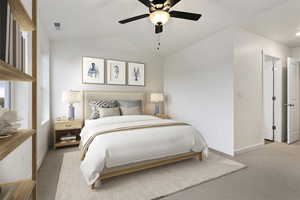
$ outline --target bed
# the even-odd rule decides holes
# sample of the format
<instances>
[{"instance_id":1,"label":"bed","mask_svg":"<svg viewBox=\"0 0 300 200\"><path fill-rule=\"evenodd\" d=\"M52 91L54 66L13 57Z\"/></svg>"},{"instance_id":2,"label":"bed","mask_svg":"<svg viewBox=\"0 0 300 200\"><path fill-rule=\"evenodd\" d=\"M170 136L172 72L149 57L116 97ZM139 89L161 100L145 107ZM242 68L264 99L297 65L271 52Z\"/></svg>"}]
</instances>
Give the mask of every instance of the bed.
<instances>
[{"instance_id":1,"label":"bed","mask_svg":"<svg viewBox=\"0 0 300 200\"><path fill-rule=\"evenodd\" d=\"M114 116L91 120L89 118L91 111L89 103L97 99L106 100L141 100L143 112L145 108L145 94L142 92L125 92L93 91L84 91L84 97L83 106L85 125L81 133L81 142L80 146L81 152L81 171L88 185L94 190L95 184L109 178L168 164L192 158L196 158L201 161L203 157L207 156L207 146L205 141L199 132L194 128L188 124L167 119L161 119L157 117L149 115L140 115Z\"/></svg>"}]
</instances>

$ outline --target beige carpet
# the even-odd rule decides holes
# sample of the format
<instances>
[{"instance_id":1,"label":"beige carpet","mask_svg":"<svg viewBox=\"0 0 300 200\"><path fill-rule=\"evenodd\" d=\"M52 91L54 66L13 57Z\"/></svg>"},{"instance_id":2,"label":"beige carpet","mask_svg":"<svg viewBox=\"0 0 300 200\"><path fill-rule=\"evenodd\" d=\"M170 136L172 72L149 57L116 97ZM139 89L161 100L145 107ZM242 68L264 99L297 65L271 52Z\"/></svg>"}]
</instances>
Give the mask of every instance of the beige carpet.
<instances>
[{"instance_id":1,"label":"beige carpet","mask_svg":"<svg viewBox=\"0 0 300 200\"><path fill-rule=\"evenodd\" d=\"M217 178L237 171L246 167L245 165L225 158L214 153L210 153L209 158L201 162L195 159L190 160L148 170L107 180L95 191L90 190L86 184L82 176L79 168L80 162L78 152L71 152L69 153L65 153L58 183L56 196L56 200L122 200L145 200L158 199L194 186Z\"/></svg>"}]
</instances>

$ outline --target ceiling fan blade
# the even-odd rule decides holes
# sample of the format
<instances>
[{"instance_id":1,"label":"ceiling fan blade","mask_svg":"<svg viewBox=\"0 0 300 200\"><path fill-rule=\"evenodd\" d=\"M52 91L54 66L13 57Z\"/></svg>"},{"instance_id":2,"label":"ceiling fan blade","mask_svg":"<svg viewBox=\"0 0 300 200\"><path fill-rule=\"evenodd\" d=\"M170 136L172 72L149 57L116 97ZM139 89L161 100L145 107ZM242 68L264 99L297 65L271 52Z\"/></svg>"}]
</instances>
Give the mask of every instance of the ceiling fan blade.
<instances>
[{"instance_id":1,"label":"ceiling fan blade","mask_svg":"<svg viewBox=\"0 0 300 200\"><path fill-rule=\"evenodd\" d=\"M171 7L175 6L175 5L181 1L182 0L168 0L170 4Z\"/></svg>"},{"instance_id":2,"label":"ceiling fan blade","mask_svg":"<svg viewBox=\"0 0 300 200\"><path fill-rule=\"evenodd\" d=\"M134 17L119 21L120 24L124 24L137 20L147 17L149 17L149 14L145 14L137 16Z\"/></svg>"},{"instance_id":3,"label":"ceiling fan blade","mask_svg":"<svg viewBox=\"0 0 300 200\"><path fill-rule=\"evenodd\" d=\"M200 14L192 13L177 11L170 11L169 13L171 17L179 18L183 19L192 20L196 21L199 20L202 15Z\"/></svg>"},{"instance_id":4,"label":"ceiling fan blade","mask_svg":"<svg viewBox=\"0 0 300 200\"><path fill-rule=\"evenodd\" d=\"M163 31L163 25L155 25L155 32L156 34L164 32Z\"/></svg>"},{"instance_id":5,"label":"ceiling fan blade","mask_svg":"<svg viewBox=\"0 0 300 200\"><path fill-rule=\"evenodd\" d=\"M150 1L151 0L137 0L146 6L150 8L152 5Z\"/></svg>"}]
</instances>

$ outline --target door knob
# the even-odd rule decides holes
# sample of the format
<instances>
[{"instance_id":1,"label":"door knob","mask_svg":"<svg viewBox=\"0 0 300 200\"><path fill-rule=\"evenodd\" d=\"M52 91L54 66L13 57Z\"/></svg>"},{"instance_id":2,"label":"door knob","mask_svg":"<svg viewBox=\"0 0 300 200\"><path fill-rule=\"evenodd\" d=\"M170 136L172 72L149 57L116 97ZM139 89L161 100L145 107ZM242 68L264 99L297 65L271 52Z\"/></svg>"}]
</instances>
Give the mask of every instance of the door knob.
<instances>
[{"instance_id":1,"label":"door knob","mask_svg":"<svg viewBox=\"0 0 300 200\"><path fill-rule=\"evenodd\" d=\"M296 105L292 104L284 104L285 106L290 107L294 107Z\"/></svg>"}]
</instances>

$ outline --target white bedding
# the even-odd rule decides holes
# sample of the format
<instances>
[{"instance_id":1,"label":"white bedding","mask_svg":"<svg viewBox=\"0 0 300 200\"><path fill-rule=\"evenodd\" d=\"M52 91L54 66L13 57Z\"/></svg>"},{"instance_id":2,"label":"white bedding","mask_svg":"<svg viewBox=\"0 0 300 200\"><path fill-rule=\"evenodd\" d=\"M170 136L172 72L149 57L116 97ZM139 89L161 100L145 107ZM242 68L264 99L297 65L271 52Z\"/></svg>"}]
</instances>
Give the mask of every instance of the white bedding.
<instances>
[{"instance_id":1,"label":"white bedding","mask_svg":"<svg viewBox=\"0 0 300 200\"><path fill-rule=\"evenodd\" d=\"M207 146L205 141L199 132L191 126L181 125L183 126L171 126L150 128L124 131L109 133L97 136L91 144L80 167L85 179L89 185L92 185L99 177L104 168L109 168L147 160L161 158L168 156L191 152L203 152L206 156L207 152ZM94 120L86 120L84 129L82 129L81 136L82 146L86 143L90 136L97 132L113 128L117 128L129 126L144 125L149 125L159 123L169 122L173 120L160 119L156 117L143 115L137 115L135 116L120 116L110 117Z\"/></svg>"}]
</instances>

